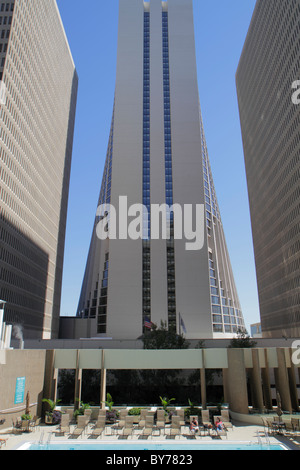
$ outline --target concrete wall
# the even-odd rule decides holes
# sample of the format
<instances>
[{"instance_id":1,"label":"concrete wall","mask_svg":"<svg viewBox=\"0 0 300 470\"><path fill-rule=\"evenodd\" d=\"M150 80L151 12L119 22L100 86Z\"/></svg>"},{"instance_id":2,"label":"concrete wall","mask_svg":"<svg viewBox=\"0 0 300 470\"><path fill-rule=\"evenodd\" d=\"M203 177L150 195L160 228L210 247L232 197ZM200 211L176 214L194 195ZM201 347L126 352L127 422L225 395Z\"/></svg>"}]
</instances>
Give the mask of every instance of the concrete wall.
<instances>
[{"instance_id":1,"label":"concrete wall","mask_svg":"<svg viewBox=\"0 0 300 470\"><path fill-rule=\"evenodd\" d=\"M41 401L43 393L44 383L46 350L6 350L0 364L0 420L5 419L5 423L0 426L0 430L11 426L13 421L25 413L26 399L27 392L29 392L31 405L30 410L32 417L41 413ZM25 377L24 401L20 404L15 404L15 398L16 380L20 377Z\"/></svg>"}]
</instances>

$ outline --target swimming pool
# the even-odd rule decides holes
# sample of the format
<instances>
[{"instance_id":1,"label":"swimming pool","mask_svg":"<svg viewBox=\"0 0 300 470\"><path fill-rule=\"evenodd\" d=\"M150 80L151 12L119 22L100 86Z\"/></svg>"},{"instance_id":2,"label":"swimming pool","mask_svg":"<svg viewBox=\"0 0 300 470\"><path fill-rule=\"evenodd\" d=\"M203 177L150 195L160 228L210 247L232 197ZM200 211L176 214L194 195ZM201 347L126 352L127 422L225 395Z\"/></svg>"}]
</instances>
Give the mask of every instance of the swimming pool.
<instances>
[{"instance_id":1,"label":"swimming pool","mask_svg":"<svg viewBox=\"0 0 300 470\"><path fill-rule=\"evenodd\" d=\"M148 442L146 441L142 443L134 441L125 443L113 442L104 442L90 443L86 441L76 442L69 442L65 441L61 442L53 442L45 444L33 443L24 443L16 450L43 451L47 450L60 451L77 451L81 450L92 451L110 451L114 452L119 451L127 451L131 450L136 451L172 451L177 452L214 450L228 451L237 450L243 451L272 450L288 450L284 445L280 444L269 445L250 442L224 442L220 443L212 442L172 443L164 442Z\"/></svg>"}]
</instances>

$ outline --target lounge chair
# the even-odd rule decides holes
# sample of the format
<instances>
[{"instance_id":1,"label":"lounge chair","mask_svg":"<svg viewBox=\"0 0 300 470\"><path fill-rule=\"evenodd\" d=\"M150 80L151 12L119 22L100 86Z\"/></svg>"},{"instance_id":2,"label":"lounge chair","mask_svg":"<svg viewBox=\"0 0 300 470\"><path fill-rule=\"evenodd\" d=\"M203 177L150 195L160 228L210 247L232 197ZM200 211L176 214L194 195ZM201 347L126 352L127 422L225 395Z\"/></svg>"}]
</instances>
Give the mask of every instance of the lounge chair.
<instances>
[{"instance_id":1,"label":"lounge chair","mask_svg":"<svg viewBox=\"0 0 300 470\"><path fill-rule=\"evenodd\" d=\"M156 428L161 429L165 429L165 422L166 424L165 415L165 411L163 410L157 410Z\"/></svg>"},{"instance_id":2,"label":"lounge chair","mask_svg":"<svg viewBox=\"0 0 300 470\"><path fill-rule=\"evenodd\" d=\"M84 415L86 418L88 424L91 421L92 411L91 409L87 409L84 411Z\"/></svg>"},{"instance_id":3,"label":"lounge chair","mask_svg":"<svg viewBox=\"0 0 300 470\"><path fill-rule=\"evenodd\" d=\"M69 414L63 414L61 417L61 422L56 433L63 435L65 434L69 434L70 432L70 418Z\"/></svg>"},{"instance_id":4,"label":"lounge chair","mask_svg":"<svg viewBox=\"0 0 300 470\"><path fill-rule=\"evenodd\" d=\"M286 435L294 437L296 433L293 426L291 421L286 421L285 424L285 433Z\"/></svg>"},{"instance_id":5,"label":"lounge chair","mask_svg":"<svg viewBox=\"0 0 300 470\"><path fill-rule=\"evenodd\" d=\"M300 420L296 418L291 418L291 424L294 430L295 435L297 435L300 431Z\"/></svg>"},{"instance_id":6,"label":"lounge chair","mask_svg":"<svg viewBox=\"0 0 300 470\"><path fill-rule=\"evenodd\" d=\"M128 410L126 409L121 409L119 412L119 418L123 420L124 419L125 421L125 419L128 415Z\"/></svg>"},{"instance_id":7,"label":"lounge chair","mask_svg":"<svg viewBox=\"0 0 300 470\"><path fill-rule=\"evenodd\" d=\"M220 416L214 416L214 430L217 436L226 436L227 438L227 430ZM223 427L223 429L222 430L218 429L217 428L216 422L218 418L222 421Z\"/></svg>"},{"instance_id":8,"label":"lounge chair","mask_svg":"<svg viewBox=\"0 0 300 470\"><path fill-rule=\"evenodd\" d=\"M145 426L146 418L148 411L147 409L142 409L140 414L140 418L138 423L136 427L136 429L143 429Z\"/></svg>"},{"instance_id":9,"label":"lounge chair","mask_svg":"<svg viewBox=\"0 0 300 470\"><path fill-rule=\"evenodd\" d=\"M152 415L147 415L145 421L145 426L142 431L142 432L139 437L140 438L144 438L148 439L148 437L152 435L154 424L154 416Z\"/></svg>"},{"instance_id":10,"label":"lounge chair","mask_svg":"<svg viewBox=\"0 0 300 470\"><path fill-rule=\"evenodd\" d=\"M30 432L30 421L28 420L22 420L21 427L22 432Z\"/></svg>"},{"instance_id":11,"label":"lounge chair","mask_svg":"<svg viewBox=\"0 0 300 470\"><path fill-rule=\"evenodd\" d=\"M184 426L185 424L185 414L184 409L180 409L176 411L176 415L180 417L180 422L181 426Z\"/></svg>"},{"instance_id":12,"label":"lounge chair","mask_svg":"<svg viewBox=\"0 0 300 470\"><path fill-rule=\"evenodd\" d=\"M198 430L198 435L201 436L201 425L199 423L199 419L198 415L190 415L189 421L189 425L188 430L189 428L189 432L188 437L189 435L191 439L192 436L196 437L197 431L196 432L191 430L191 426L194 419L198 422L199 432Z\"/></svg>"},{"instance_id":13,"label":"lounge chair","mask_svg":"<svg viewBox=\"0 0 300 470\"><path fill-rule=\"evenodd\" d=\"M121 419L117 422L118 423L112 425L111 428L112 431L116 431L118 434L118 431L124 430L123 429L125 426L125 418Z\"/></svg>"},{"instance_id":14,"label":"lounge chair","mask_svg":"<svg viewBox=\"0 0 300 470\"><path fill-rule=\"evenodd\" d=\"M74 429L72 433L72 437L75 438L76 438L82 435L82 434L85 430L87 426L87 420L86 416L82 415L77 417L77 425Z\"/></svg>"},{"instance_id":15,"label":"lounge chair","mask_svg":"<svg viewBox=\"0 0 300 470\"><path fill-rule=\"evenodd\" d=\"M228 410L221 410L221 415L222 421L226 429L233 428L233 426L230 420L230 415Z\"/></svg>"},{"instance_id":16,"label":"lounge chair","mask_svg":"<svg viewBox=\"0 0 300 470\"><path fill-rule=\"evenodd\" d=\"M266 423L267 429L268 427L268 432L269 434L273 434L273 433L277 432L277 427L275 423L271 420L270 419L266 419L265 421Z\"/></svg>"},{"instance_id":17,"label":"lounge chair","mask_svg":"<svg viewBox=\"0 0 300 470\"><path fill-rule=\"evenodd\" d=\"M70 419L70 423L73 422L74 422L74 409L72 408L68 408L66 412L66 414L68 414Z\"/></svg>"},{"instance_id":18,"label":"lounge chair","mask_svg":"<svg viewBox=\"0 0 300 470\"><path fill-rule=\"evenodd\" d=\"M208 429L208 430L212 428L212 423L211 425L209 414L209 410L202 410L201 413L202 424L204 428Z\"/></svg>"},{"instance_id":19,"label":"lounge chair","mask_svg":"<svg viewBox=\"0 0 300 470\"><path fill-rule=\"evenodd\" d=\"M98 418L102 417L106 418L106 409L100 409L98 410L94 413L94 415L92 421L97 422Z\"/></svg>"},{"instance_id":20,"label":"lounge chair","mask_svg":"<svg viewBox=\"0 0 300 470\"><path fill-rule=\"evenodd\" d=\"M40 426L41 418L37 417L39 416L34 416L32 420L30 422L30 428L34 429L39 427Z\"/></svg>"},{"instance_id":21,"label":"lounge chair","mask_svg":"<svg viewBox=\"0 0 300 470\"><path fill-rule=\"evenodd\" d=\"M17 420L17 422L12 421L12 428L13 428L12 430L13 434L18 434L22 433L21 422L21 420Z\"/></svg>"},{"instance_id":22,"label":"lounge chair","mask_svg":"<svg viewBox=\"0 0 300 470\"><path fill-rule=\"evenodd\" d=\"M171 426L169 429L169 433L167 436L167 438L176 438L176 436L181 434L181 430L180 417L178 416L173 415L172 417Z\"/></svg>"},{"instance_id":23,"label":"lounge chair","mask_svg":"<svg viewBox=\"0 0 300 470\"><path fill-rule=\"evenodd\" d=\"M104 416L98 416L98 418L94 428L90 436L90 437L95 438L99 438L97 437L101 436L105 429L105 423L106 417Z\"/></svg>"},{"instance_id":24,"label":"lounge chair","mask_svg":"<svg viewBox=\"0 0 300 470\"><path fill-rule=\"evenodd\" d=\"M0 449L5 446L6 446L7 440L9 439L0 439Z\"/></svg>"},{"instance_id":25,"label":"lounge chair","mask_svg":"<svg viewBox=\"0 0 300 470\"><path fill-rule=\"evenodd\" d=\"M131 435L133 434L134 416L126 416L125 419L125 425L122 431L122 433L120 437L126 439Z\"/></svg>"}]
</instances>

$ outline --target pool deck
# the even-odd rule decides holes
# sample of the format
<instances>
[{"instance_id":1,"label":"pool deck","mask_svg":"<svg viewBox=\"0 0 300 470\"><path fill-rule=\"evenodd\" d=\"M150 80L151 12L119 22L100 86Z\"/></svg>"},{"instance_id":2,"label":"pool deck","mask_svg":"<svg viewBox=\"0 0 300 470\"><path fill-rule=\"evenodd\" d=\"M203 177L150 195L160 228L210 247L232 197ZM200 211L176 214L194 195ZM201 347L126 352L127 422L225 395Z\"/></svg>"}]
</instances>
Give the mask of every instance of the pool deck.
<instances>
[{"instance_id":1,"label":"pool deck","mask_svg":"<svg viewBox=\"0 0 300 470\"><path fill-rule=\"evenodd\" d=\"M72 440L68 434L63 436L57 433L58 427L41 424L39 428L31 432L25 432L21 434L13 434L11 428L1 432L0 439L6 439L6 446L2 446L1 450L15 450L23 444L29 442L38 443L43 436L43 444L50 440L58 443L67 441L77 443L85 441L91 443L95 443L103 441L116 444L116 450L118 450L118 443L124 444L125 439L120 438L119 434L109 434L109 428L104 435L95 439L90 437L90 433L93 427L90 423L86 431L78 438ZM227 437L223 436L221 438L224 443L235 442L251 442L256 444L260 441L264 444L268 443L263 426L243 424L238 422L232 429L228 430ZM276 436L269 436L269 440L270 444L283 444L293 450L300 450L300 435L295 438L280 435ZM172 443L181 442L188 443L189 439L185 436L190 434L187 426L182 428L182 434L172 439ZM151 442L161 442L165 440L170 441L165 433L157 436L151 436L148 440ZM211 436L197 436L196 439L199 442L212 442L216 440ZM126 441L137 440L137 434L133 437L129 437ZM72 424L71 431L75 428ZM191 442L195 442L194 438ZM191 451L193 447L191 444Z\"/></svg>"}]
</instances>

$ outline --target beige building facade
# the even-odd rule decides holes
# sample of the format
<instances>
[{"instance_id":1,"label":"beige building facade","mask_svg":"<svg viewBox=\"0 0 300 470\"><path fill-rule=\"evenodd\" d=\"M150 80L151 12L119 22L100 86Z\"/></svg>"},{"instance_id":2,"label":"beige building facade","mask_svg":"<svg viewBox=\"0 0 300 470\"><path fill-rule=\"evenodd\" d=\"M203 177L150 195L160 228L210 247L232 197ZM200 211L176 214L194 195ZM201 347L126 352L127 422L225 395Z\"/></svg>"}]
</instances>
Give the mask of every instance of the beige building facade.
<instances>
[{"instance_id":1,"label":"beige building facade","mask_svg":"<svg viewBox=\"0 0 300 470\"><path fill-rule=\"evenodd\" d=\"M4 103L0 107L0 227L1 237L0 260L0 298L6 302L5 317L6 323L19 326L19 333L28 338L47 338L56 337L58 333L66 221L78 78L58 9L55 0L16 0L0 4L0 73L6 90Z\"/></svg>"},{"instance_id":2,"label":"beige building facade","mask_svg":"<svg viewBox=\"0 0 300 470\"><path fill-rule=\"evenodd\" d=\"M298 99L294 100L294 93L299 96L297 82L300 77L300 4L299 0L277 1L258 0L255 9L237 71L236 78L249 198L253 236L261 319L262 332L265 337L300 337L300 194L299 190L300 176L300 109Z\"/></svg>"},{"instance_id":3,"label":"beige building facade","mask_svg":"<svg viewBox=\"0 0 300 470\"><path fill-rule=\"evenodd\" d=\"M161 321L179 332L186 332L187 339L200 338L232 337L238 329L245 326L236 289L211 173L199 102L196 64L192 0L170 0L166 3L159 0L124 0L119 3L119 28L116 83L113 116L99 205L110 204L121 213L120 197L127 196L128 208L141 203L149 213L143 220L143 237L136 239L120 236L101 241L95 232L100 217L96 219L78 307L77 316L88 320L88 328L82 336L121 339L136 339L144 333L146 321L160 326ZM174 234L174 219L170 223L171 236L168 240L152 237L148 231L153 205L173 206L200 205L204 208L203 224L203 247L193 251L186 250L186 237L176 238Z\"/></svg>"}]
</instances>

